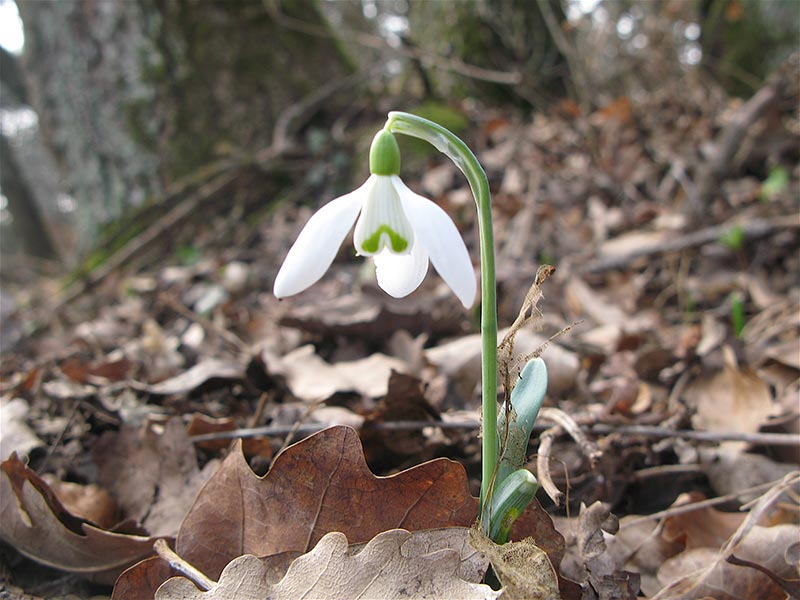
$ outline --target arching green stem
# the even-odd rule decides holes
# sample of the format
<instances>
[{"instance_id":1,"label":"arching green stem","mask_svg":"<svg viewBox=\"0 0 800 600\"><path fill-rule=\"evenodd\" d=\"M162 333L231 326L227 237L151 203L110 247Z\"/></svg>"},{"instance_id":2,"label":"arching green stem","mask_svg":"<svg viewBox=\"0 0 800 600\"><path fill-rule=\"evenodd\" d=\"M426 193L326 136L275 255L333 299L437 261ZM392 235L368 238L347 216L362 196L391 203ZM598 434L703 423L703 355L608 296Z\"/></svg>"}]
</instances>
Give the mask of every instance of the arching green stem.
<instances>
[{"instance_id":1,"label":"arching green stem","mask_svg":"<svg viewBox=\"0 0 800 600\"><path fill-rule=\"evenodd\" d=\"M403 112L390 112L385 127L389 131L419 138L428 142L451 159L467 178L478 208L478 220L480 239L481 287L482 389L482 476L480 501L482 526L488 534L489 528L489 491L494 479L497 461L497 325L495 260L490 190L485 172L475 156L464 142L447 129L429 120Z\"/></svg>"}]
</instances>

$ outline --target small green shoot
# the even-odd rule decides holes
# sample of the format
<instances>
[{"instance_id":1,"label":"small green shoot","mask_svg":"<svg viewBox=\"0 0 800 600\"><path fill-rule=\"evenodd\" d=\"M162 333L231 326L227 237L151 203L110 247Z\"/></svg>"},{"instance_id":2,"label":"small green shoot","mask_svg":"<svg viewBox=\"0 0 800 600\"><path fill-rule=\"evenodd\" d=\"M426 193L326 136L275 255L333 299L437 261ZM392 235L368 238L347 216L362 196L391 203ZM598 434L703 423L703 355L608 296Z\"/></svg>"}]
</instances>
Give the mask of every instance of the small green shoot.
<instances>
[{"instance_id":1,"label":"small green shoot","mask_svg":"<svg viewBox=\"0 0 800 600\"><path fill-rule=\"evenodd\" d=\"M782 166L777 166L772 169L765 181L761 184L760 195L761 202L765 203L773 200L786 190L789 184L790 180L788 171Z\"/></svg>"},{"instance_id":2,"label":"small green shoot","mask_svg":"<svg viewBox=\"0 0 800 600\"><path fill-rule=\"evenodd\" d=\"M744 230L741 225L737 224L720 236L719 241L730 250L736 252L743 249L745 240Z\"/></svg>"},{"instance_id":3,"label":"small green shoot","mask_svg":"<svg viewBox=\"0 0 800 600\"><path fill-rule=\"evenodd\" d=\"M181 245L175 251L175 258L182 266L191 266L197 264L202 257L202 253L197 247L189 245Z\"/></svg>"},{"instance_id":4,"label":"small green shoot","mask_svg":"<svg viewBox=\"0 0 800 600\"><path fill-rule=\"evenodd\" d=\"M746 322L743 300L741 296L737 291L730 294L731 310L731 319L734 333L737 338L741 338Z\"/></svg>"}]
</instances>

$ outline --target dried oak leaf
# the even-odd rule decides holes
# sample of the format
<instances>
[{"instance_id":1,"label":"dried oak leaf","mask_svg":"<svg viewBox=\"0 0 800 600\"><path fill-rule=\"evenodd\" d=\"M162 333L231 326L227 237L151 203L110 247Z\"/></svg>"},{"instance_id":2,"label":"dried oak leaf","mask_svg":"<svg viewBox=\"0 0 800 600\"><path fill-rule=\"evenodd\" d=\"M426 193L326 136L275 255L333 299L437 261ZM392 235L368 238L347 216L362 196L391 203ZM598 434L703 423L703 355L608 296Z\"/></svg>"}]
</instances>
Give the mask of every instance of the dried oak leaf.
<instances>
[{"instance_id":1,"label":"dried oak leaf","mask_svg":"<svg viewBox=\"0 0 800 600\"><path fill-rule=\"evenodd\" d=\"M211 577L217 577L231 560L244 554L263 556L289 551L306 552L327 533L339 530L355 543L370 540L382 531L399 528L413 531L443 527L470 526L476 521L478 500L469 493L466 473L462 465L449 459L435 459L389 477L377 477L368 469L357 433L352 428L339 426L327 429L288 448L277 457L270 471L263 477L256 476L248 466L240 450L231 453L201 491L180 529L176 545L178 554ZM533 536L556 567L560 563L564 550L563 538L556 531L549 516L535 501L512 528L512 539Z\"/></svg>"},{"instance_id":2,"label":"dried oak leaf","mask_svg":"<svg viewBox=\"0 0 800 600\"><path fill-rule=\"evenodd\" d=\"M559 580L558 575L545 552L537 546L532 538L526 538L518 542L510 542L502 545L498 545L476 528L470 530L473 546L489 557L494 571L503 586L503 598L509 600L556 600L562 597L559 590Z\"/></svg>"},{"instance_id":3,"label":"dried oak leaf","mask_svg":"<svg viewBox=\"0 0 800 600\"><path fill-rule=\"evenodd\" d=\"M181 573L160 557L156 556L140 562L121 574L114 585L111 600L152 600L160 586L171 577L180 577ZM266 584L275 584L283 578L293 560L302 555L300 552L286 552L258 559L261 564L259 568ZM355 550L359 546L351 545L351 550ZM192 591L197 594L197 589Z\"/></svg>"},{"instance_id":4,"label":"dried oak leaf","mask_svg":"<svg viewBox=\"0 0 800 600\"><path fill-rule=\"evenodd\" d=\"M69 513L62 505L44 481L14 455L0 465L0 537L20 552L36 561L62 570L86 574L95 574L111 572L115 575L127 567L152 553L153 538L104 530Z\"/></svg>"},{"instance_id":5,"label":"dried oak leaf","mask_svg":"<svg viewBox=\"0 0 800 600\"><path fill-rule=\"evenodd\" d=\"M398 529L380 533L356 553L344 534L334 531L323 536L312 550L292 562L283 578L275 584L271 584L263 562L251 554L238 557L225 567L216 585L206 592L200 591L186 578L173 578L164 583L156 593L156 600L201 600L211 598L218 600L291 600L309 597L318 599L395 598L419 598L496 599L500 594L486 585L463 580L459 575L463 561L476 557L486 569L486 561L467 544L468 529L454 527L439 534L437 543L431 544L424 531L413 533Z\"/></svg>"}]
</instances>

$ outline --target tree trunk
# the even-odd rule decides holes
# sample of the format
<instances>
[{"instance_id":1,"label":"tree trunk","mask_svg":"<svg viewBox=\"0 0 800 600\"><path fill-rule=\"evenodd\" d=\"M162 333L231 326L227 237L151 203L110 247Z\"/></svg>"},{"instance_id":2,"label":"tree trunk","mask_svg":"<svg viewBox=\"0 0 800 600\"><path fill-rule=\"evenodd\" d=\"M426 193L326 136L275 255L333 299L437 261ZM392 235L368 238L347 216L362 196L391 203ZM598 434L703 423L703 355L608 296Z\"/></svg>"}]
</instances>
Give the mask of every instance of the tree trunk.
<instances>
[{"instance_id":1,"label":"tree trunk","mask_svg":"<svg viewBox=\"0 0 800 600\"><path fill-rule=\"evenodd\" d=\"M80 239L90 243L98 225L119 217L127 209L160 194L171 182L228 153L248 155L269 144L274 123L282 111L323 82L349 73L349 63L333 40L290 31L273 22L263 3L239 0L212 2L183 0L61 0L57 2L19 2L25 30L25 72L44 138L56 157L69 192L76 199ZM288 2L284 12L300 12L305 20L325 25L312 0Z\"/></svg>"},{"instance_id":2,"label":"tree trunk","mask_svg":"<svg viewBox=\"0 0 800 600\"><path fill-rule=\"evenodd\" d=\"M13 220L12 224L14 233L23 250L33 256L51 261L59 256L53 243L47 226L40 212L34 195L16 161L13 148L5 135L0 134L0 187L8 201L8 210Z\"/></svg>"}]
</instances>

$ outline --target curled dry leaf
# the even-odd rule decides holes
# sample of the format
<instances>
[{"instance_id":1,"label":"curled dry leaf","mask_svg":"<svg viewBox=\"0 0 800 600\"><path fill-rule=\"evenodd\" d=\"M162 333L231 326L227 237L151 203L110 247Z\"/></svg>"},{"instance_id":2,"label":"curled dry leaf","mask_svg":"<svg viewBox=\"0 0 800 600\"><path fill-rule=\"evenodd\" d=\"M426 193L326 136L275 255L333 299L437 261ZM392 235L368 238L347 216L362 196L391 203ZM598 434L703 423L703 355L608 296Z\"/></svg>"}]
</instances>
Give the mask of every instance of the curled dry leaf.
<instances>
[{"instance_id":1,"label":"curled dry leaf","mask_svg":"<svg viewBox=\"0 0 800 600\"><path fill-rule=\"evenodd\" d=\"M485 571L487 561L468 546L468 529L454 528L439 532L433 545L425 532L412 533L404 530L391 530L379 534L358 551L348 545L347 536L338 532L326 533L311 551L292 562L283 578L276 584L271 584L264 563L252 555L239 556L225 567L217 585L203 593L185 578L173 578L164 583L156 593L156 600L202 600L208 598L219 600L291 600L308 597L319 599L394 598L430 598L493 599L501 595L488 586L464 580L458 575L464 562L477 560Z\"/></svg>"},{"instance_id":2,"label":"curled dry leaf","mask_svg":"<svg viewBox=\"0 0 800 600\"><path fill-rule=\"evenodd\" d=\"M399 528L414 531L444 527L471 526L477 518L478 500L469 493L466 473L462 465L448 459L436 459L389 477L376 477L367 467L357 433L349 427L332 427L289 447L277 457L270 471L263 478L254 475L239 449L231 453L201 491L180 529L176 544L178 554L210 577L217 578L231 560L245 554L264 556L285 552L306 552L327 533L339 530L355 543L367 541L384 531ZM556 532L551 519L535 501L512 527L512 540L532 536L545 551L554 566L560 563L564 549L563 538Z\"/></svg>"},{"instance_id":3,"label":"curled dry leaf","mask_svg":"<svg viewBox=\"0 0 800 600\"><path fill-rule=\"evenodd\" d=\"M118 522L117 515L117 504L111 495L103 488L94 483L85 485L62 481L49 474L45 474L43 478L65 509L75 516L86 520L104 529L110 529Z\"/></svg>"},{"instance_id":4,"label":"curled dry leaf","mask_svg":"<svg viewBox=\"0 0 800 600\"><path fill-rule=\"evenodd\" d=\"M564 532L569 544L568 553L565 559L565 571L571 576L581 581L587 581L598 598L635 598L639 592L640 582L639 575L621 570L624 563L607 543L619 531L619 520L611 513L608 505L600 502L596 502L589 506L581 505L580 514L577 519L566 519L562 521L559 528Z\"/></svg>"},{"instance_id":5,"label":"curled dry leaf","mask_svg":"<svg viewBox=\"0 0 800 600\"><path fill-rule=\"evenodd\" d=\"M378 353L362 359L331 364L324 360L317 354L313 345L304 345L281 358L266 358L271 372L285 377L289 388L295 397L304 401L315 401L327 398L338 392L355 391L368 397L379 397L386 394L391 371L404 371L408 368L401 360Z\"/></svg>"},{"instance_id":6,"label":"curled dry leaf","mask_svg":"<svg viewBox=\"0 0 800 600\"><path fill-rule=\"evenodd\" d=\"M43 480L18 459L15 454L0 464L0 537L20 552L36 561L62 570L86 574L113 573L112 579L125 568L152 553L153 538L120 533L101 529L67 512Z\"/></svg>"},{"instance_id":7,"label":"curled dry leaf","mask_svg":"<svg viewBox=\"0 0 800 600\"><path fill-rule=\"evenodd\" d=\"M793 490L800 481L800 473L796 472L786 477L760 497L736 530L719 550L708 548L695 548L666 561L658 571L659 581L666 586L654 596L653 600L701 599L711 595L718 600L743 600L755 597L766 600L783 600L787 594L797 597L797 568L786 551L800 536L800 527L794 523L767 527L758 526L766 517L768 512L783 496L797 494Z\"/></svg>"},{"instance_id":8,"label":"curled dry leaf","mask_svg":"<svg viewBox=\"0 0 800 600\"><path fill-rule=\"evenodd\" d=\"M239 380L245 378L245 368L239 361L231 360L207 359L180 374L155 384L132 383L132 387L141 391L161 395L185 394L193 391L205 383L213 379Z\"/></svg>"}]
</instances>

